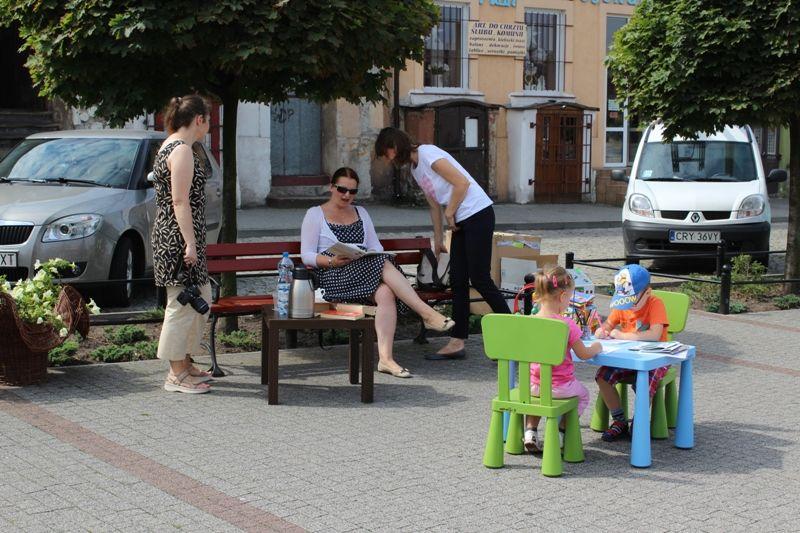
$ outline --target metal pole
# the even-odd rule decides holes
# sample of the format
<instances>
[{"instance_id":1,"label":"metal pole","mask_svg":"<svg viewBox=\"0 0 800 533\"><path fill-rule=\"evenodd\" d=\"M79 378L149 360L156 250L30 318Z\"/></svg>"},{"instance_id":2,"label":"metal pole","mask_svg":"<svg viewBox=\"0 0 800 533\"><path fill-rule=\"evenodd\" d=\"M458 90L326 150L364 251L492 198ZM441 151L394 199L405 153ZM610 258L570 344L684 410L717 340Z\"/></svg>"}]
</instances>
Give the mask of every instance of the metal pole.
<instances>
[{"instance_id":1,"label":"metal pole","mask_svg":"<svg viewBox=\"0 0 800 533\"><path fill-rule=\"evenodd\" d=\"M568 269L573 269L574 267L574 252L566 252L565 259L565 268Z\"/></svg>"},{"instance_id":2,"label":"metal pole","mask_svg":"<svg viewBox=\"0 0 800 533\"><path fill-rule=\"evenodd\" d=\"M725 240L721 240L717 246L716 271L716 276L721 278L723 265L725 265L726 259L726 244Z\"/></svg>"},{"instance_id":3,"label":"metal pole","mask_svg":"<svg viewBox=\"0 0 800 533\"><path fill-rule=\"evenodd\" d=\"M721 274L720 295L720 301L719 312L724 315L729 314L730 310L731 275L732 268L729 262L723 265Z\"/></svg>"}]
</instances>

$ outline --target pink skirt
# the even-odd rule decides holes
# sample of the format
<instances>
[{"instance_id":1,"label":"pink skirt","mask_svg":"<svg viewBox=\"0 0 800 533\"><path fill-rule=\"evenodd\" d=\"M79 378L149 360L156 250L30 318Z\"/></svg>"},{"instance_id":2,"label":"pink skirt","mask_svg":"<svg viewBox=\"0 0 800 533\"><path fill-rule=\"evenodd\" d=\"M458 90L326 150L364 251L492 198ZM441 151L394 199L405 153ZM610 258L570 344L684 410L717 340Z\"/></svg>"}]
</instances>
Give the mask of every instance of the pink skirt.
<instances>
[{"instance_id":1,"label":"pink skirt","mask_svg":"<svg viewBox=\"0 0 800 533\"><path fill-rule=\"evenodd\" d=\"M565 383L552 386L553 398L560 399L575 397L579 397L578 406L578 412L580 416L589 403L589 393L585 386L576 379ZM538 397L539 395L539 385L534 383L531 387L531 394Z\"/></svg>"}]
</instances>

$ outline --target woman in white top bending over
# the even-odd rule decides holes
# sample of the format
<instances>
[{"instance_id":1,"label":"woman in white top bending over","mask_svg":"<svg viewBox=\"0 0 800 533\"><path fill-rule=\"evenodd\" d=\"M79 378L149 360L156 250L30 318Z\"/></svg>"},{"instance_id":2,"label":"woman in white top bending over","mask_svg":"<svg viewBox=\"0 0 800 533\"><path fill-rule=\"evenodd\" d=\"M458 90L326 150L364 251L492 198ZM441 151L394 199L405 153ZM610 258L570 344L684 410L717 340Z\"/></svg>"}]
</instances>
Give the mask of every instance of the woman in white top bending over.
<instances>
[{"instance_id":1,"label":"woman in white top bending over","mask_svg":"<svg viewBox=\"0 0 800 533\"><path fill-rule=\"evenodd\" d=\"M354 261L327 251L336 242L353 244L365 250L382 252L383 248L377 236L371 219L363 207L351 205L358 191L359 179L354 170L343 166L333 174L330 187L331 197L326 203L308 210L303 221L301 232L301 254L304 264L316 268L318 281L324 292L326 301L357 303L377 306L375 321L379 354L378 371L402 378L411 377L411 373L396 362L392 352L398 309L405 310L405 304L421 316L427 328L437 331L448 331L455 323L437 312L420 299L407 279L396 265L391 254L368 255Z\"/></svg>"},{"instance_id":2,"label":"woman in white top bending over","mask_svg":"<svg viewBox=\"0 0 800 533\"><path fill-rule=\"evenodd\" d=\"M375 146L377 156L386 158L399 166L410 163L412 176L424 192L430 206L436 254L447 251L443 243L443 214L452 233L450 248L450 279L453 291L453 318L456 324L452 331L449 343L436 353L426 355L426 359L452 359L465 357L465 340L468 336L469 294L470 283L480 294L495 313L510 313L508 306L490 276L492 241L495 223L495 216L491 200L468 172L448 153L433 145L414 145L407 133L395 128L387 127L380 131Z\"/></svg>"}]
</instances>

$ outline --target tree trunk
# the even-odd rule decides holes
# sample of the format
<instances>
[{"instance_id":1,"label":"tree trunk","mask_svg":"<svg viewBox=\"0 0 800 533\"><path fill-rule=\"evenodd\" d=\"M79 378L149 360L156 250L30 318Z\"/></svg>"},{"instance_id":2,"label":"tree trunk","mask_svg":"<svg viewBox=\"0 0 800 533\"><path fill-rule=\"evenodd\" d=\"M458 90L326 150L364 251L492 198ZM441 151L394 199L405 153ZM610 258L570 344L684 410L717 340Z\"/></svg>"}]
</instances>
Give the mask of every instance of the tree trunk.
<instances>
[{"instance_id":1,"label":"tree trunk","mask_svg":"<svg viewBox=\"0 0 800 533\"><path fill-rule=\"evenodd\" d=\"M237 137L238 89L229 86L222 96L223 110L222 152L223 164L223 190L221 235L223 243L236 243L238 234L236 204L237 182L237 160L236 141ZM235 296L237 292L236 277L235 273L227 273L222 275L222 285L221 290L222 296ZM224 332L229 333L238 329L237 317L224 317Z\"/></svg>"},{"instance_id":2,"label":"tree trunk","mask_svg":"<svg viewBox=\"0 0 800 533\"><path fill-rule=\"evenodd\" d=\"M789 123L790 135L789 193L789 207L787 241L787 249L785 267L785 277L790 278L800 278L800 166L800 114L791 116ZM800 293L800 283L786 284L786 292Z\"/></svg>"}]
</instances>

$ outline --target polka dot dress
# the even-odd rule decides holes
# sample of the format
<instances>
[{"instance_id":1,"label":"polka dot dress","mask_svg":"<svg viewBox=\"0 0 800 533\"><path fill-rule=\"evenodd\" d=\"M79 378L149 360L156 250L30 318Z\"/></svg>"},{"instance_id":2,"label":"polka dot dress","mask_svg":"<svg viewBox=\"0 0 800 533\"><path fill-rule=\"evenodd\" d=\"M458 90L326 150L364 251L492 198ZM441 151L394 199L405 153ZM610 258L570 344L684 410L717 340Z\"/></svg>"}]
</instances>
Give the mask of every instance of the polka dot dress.
<instances>
[{"instance_id":1,"label":"polka dot dress","mask_svg":"<svg viewBox=\"0 0 800 533\"><path fill-rule=\"evenodd\" d=\"M388 260L397 266L390 254L365 256L342 267L317 269L317 274L320 287L324 290L323 296L326 301L354 303L368 305L375 305L373 296L382 281L382 274L385 262ZM364 232L363 221L360 219L351 224L345 225L327 223L338 242L361 245L364 240ZM405 313L410 309L398 299L398 312ZM332 255L326 251L323 255Z\"/></svg>"}]
</instances>

